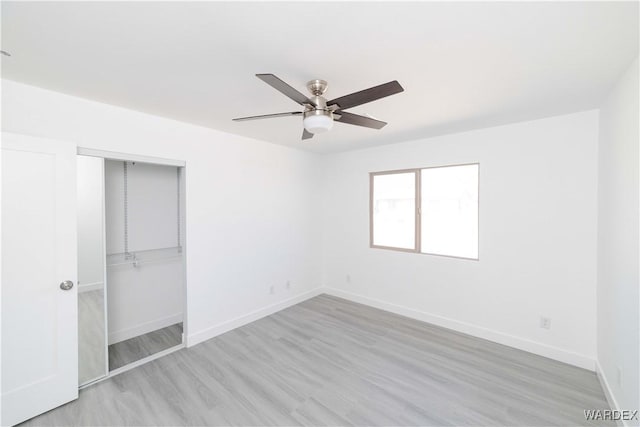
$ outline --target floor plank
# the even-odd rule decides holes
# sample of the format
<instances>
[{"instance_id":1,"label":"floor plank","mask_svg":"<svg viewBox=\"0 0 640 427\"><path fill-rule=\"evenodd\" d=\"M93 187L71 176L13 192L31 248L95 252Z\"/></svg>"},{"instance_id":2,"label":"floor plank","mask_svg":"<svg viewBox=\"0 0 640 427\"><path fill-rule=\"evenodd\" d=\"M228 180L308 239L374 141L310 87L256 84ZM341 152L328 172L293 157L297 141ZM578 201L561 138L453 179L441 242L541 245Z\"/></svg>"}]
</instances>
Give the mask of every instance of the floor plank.
<instances>
[{"instance_id":1,"label":"floor plank","mask_svg":"<svg viewBox=\"0 0 640 427\"><path fill-rule=\"evenodd\" d=\"M25 425L141 426L160 425L271 425L446 426L450 425L537 426L615 425L604 422L592 423L585 421L583 410L609 408L594 373L543 357L327 295L321 295L188 349L184 349L82 390L78 400L28 421Z\"/></svg>"},{"instance_id":2,"label":"floor plank","mask_svg":"<svg viewBox=\"0 0 640 427\"><path fill-rule=\"evenodd\" d=\"M182 334L183 330L182 323L179 323L123 341L108 346L109 362L109 370L112 371L131 363L178 345L182 344Z\"/></svg>"}]
</instances>

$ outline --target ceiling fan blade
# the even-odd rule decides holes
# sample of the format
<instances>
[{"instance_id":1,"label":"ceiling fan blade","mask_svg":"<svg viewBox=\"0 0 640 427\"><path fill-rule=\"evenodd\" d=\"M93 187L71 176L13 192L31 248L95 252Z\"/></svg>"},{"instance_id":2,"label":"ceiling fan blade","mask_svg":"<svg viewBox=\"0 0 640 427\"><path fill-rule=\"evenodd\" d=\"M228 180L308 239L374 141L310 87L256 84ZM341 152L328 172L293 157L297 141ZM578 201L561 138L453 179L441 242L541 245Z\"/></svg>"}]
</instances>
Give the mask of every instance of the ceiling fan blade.
<instances>
[{"instance_id":1,"label":"ceiling fan blade","mask_svg":"<svg viewBox=\"0 0 640 427\"><path fill-rule=\"evenodd\" d=\"M377 120L367 117L355 114L342 111L338 111L334 114L341 116L339 117L335 117L333 121L349 124L371 128L380 129L388 123L381 121Z\"/></svg>"},{"instance_id":2,"label":"ceiling fan blade","mask_svg":"<svg viewBox=\"0 0 640 427\"><path fill-rule=\"evenodd\" d=\"M285 95L299 104L303 105L308 104L312 106L316 106L309 98L298 91L274 75L272 74L256 74L256 76L271 86Z\"/></svg>"},{"instance_id":3,"label":"ceiling fan blade","mask_svg":"<svg viewBox=\"0 0 640 427\"><path fill-rule=\"evenodd\" d=\"M309 132L305 129L303 129L302 140L311 139L314 135L314 134Z\"/></svg>"},{"instance_id":4,"label":"ceiling fan blade","mask_svg":"<svg viewBox=\"0 0 640 427\"><path fill-rule=\"evenodd\" d=\"M405 91L397 81L393 81L387 83L357 92L337 98L327 102L327 105L338 105L340 110L347 109L383 98L395 94Z\"/></svg>"},{"instance_id":5,"label":"ceiling fan blade","mask_svg":"<svg viewBox=\"0 0 640 427\"><path fill-rule=\"evenodd\" d=\"M301 115L304 113L300 112L288 112L284 113L279 113L263 115L244 117L231 119L234 121L246 121L259 119L272 118L278 117L295 116Z\"/></svg>"}]
</instances>

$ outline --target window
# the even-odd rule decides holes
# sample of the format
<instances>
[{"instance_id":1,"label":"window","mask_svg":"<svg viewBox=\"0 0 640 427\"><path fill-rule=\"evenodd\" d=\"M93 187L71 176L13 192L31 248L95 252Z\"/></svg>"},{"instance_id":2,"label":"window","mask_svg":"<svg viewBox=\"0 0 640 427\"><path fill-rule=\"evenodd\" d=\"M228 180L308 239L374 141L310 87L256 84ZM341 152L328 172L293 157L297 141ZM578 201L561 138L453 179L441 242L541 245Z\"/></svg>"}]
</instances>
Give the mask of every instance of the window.
<instances>
[{"instance_id":1,"label":"window","mask_svg":"<svg viewBox=\"0 0 640 427\"><path fill-rule=\"evenodd\" d=\"M478 210L479 164L470 164L374 173L370 174L371 195L370 204L370 241L371 247L473 259L478 259Z\"/></svg>"},{"instance_id":2,"label":"window","mask_svg":"<svg viewBox=\"0 0 640 427\"><path fill-rule=\"evenodd\" d=\"M454 166L430 168L421 170L421 246L421 253L444 255L478 259L478 164L470 165Z\"/></svg>"},{"instance_id":3,"label":"window","mask_svg":"<svg viewBox=\"0 0 640 427\"><path fill-rule=\"evenodd\" d=\"M416 171L372 175L372 216L373 228L372 245L384 247L416 250L416 201L415 197L417 184Z\"/></svg>"}]
</instances>

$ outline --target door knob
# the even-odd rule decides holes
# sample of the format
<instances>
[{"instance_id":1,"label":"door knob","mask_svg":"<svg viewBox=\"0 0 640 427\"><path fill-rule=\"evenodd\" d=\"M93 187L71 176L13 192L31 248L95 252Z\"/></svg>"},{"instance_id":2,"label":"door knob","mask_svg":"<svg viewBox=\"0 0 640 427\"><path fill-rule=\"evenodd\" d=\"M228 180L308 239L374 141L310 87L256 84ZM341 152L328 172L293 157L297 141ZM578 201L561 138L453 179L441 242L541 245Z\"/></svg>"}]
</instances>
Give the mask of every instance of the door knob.
<instances>
[{"instance_id":1,"label":"door knob","mask_svg":"<svg viewBox=\"0 0 640 427\"><path fill-rule=\"evenodd\" d=\"M69 290L73 288L73 282L69 280L66 280L60 283L60 289L65 290Z\"/></svg>"}]
</instances>

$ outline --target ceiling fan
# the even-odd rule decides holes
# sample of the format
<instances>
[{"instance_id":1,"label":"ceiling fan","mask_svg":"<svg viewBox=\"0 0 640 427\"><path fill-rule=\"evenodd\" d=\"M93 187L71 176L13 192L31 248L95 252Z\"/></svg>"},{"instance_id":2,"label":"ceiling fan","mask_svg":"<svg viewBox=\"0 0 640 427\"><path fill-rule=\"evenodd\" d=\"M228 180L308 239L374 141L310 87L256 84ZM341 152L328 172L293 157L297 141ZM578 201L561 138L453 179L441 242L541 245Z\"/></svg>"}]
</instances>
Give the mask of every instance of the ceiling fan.
<instances>
[{"instance_id":1,"label":"ceiling fan","mask_svg":"<svg viewBox=\"0 0 640 427\"><path fill-rule=\"evenodd\" d=\"M256 76L277 90L304 107L304 111L287 112L238 118L232 120L237 121L244 121L268 118L292 116L303 116L303 129L302 140L313 138L314 134L328 131L333 127L333 121L376 129L384 127L387 123L376 119L347 112L344 110L405 91L397 81L393 81L327 101L323 96L328 86L327 82L323 80L310 80L306 86L313 96L307 97L274 75L270 74L256 74Z\"/></svg>"}]
</instances>

